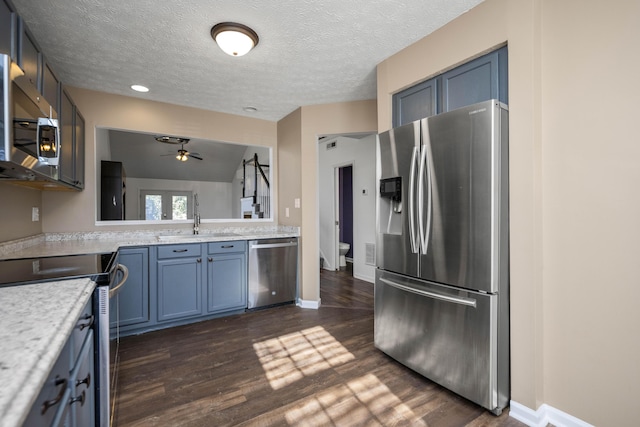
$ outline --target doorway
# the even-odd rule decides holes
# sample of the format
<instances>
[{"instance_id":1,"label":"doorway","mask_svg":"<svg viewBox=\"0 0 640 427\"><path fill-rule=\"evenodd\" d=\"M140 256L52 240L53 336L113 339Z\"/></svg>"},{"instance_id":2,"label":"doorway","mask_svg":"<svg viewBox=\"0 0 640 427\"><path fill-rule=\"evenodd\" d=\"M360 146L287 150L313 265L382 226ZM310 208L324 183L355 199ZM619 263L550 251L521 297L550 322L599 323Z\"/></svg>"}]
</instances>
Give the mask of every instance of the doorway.
<instances>
[{"instance_id":1,"label":"doorway","mask_svg":"<svg viewBox=\"0 0 640 427\"><path fill-rule=\"evenodd\" d=\"M335 252L337 256L336 265L341 270L346 270L353 271L353 245L354 245L353 232L353 164L348 164L335 168L336 177L335 180L336 185L335 192L335 202L336 210L335 214L336 220L336 248ZM341 244L345 244L349 245L348 251L343 255L341 255Z\"/></svg>"}]
</instances>

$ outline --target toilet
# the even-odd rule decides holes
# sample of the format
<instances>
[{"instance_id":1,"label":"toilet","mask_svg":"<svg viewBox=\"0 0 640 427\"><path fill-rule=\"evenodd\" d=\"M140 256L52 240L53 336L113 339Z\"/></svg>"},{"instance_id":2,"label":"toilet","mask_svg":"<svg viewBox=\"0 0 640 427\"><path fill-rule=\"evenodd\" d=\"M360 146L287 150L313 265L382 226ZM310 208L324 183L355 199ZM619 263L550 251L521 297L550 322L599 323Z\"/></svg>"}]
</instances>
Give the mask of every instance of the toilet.
<instances>
[{"instance_id":1,"label":"toilet","mask_svg":"<svg viewBox=\"0 0 640 427\"><path fill-rule=\"evenodd\" d=\"M339 242L339 267L341 268L346 267L346 260L345 256L347 252L348 252L350 248L350 244L342 242Z\"/></svg>"}]
</instances>

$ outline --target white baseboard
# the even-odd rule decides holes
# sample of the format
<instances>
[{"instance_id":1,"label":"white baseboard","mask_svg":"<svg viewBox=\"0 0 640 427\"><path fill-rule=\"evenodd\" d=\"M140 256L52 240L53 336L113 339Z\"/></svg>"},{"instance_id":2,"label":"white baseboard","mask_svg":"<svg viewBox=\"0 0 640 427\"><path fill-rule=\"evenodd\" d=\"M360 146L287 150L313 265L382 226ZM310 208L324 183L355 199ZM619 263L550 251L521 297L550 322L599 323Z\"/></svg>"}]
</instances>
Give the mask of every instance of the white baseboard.
<instances>
[{"instance_id":1,"label":"white baseboard","mask_svg":"<svg viewBox=\"0 0 640 427\"><path fill-rule=\"evenodd\" d=\"M374 282L375 284L375 278L373 277L364 276L358 275L354 273L354 278L368 282L373 284Z\"/></svg>"},{"instance_id":2,"label":"white baseboard","mask_svg":"<svg viewBox=\"0 0 640 427\"><path fill-rule=\"evenodd\" d=\"M512 400L510 403L509 415L514 418L531 427L545 427L550 423L557 427L593 427L592 425L558 409L552 407L546 404L542 404L536 411L529 408Z\"/></svg>"},{"instance_id":3,"label":"white baseboard","mask_svg":"<svg viewBox=\"0 0 640 427\"><path fill-rule=\"evenodd\" d=\"M306 300L298 299L297 306L308 309L319 309L321 303L320 299L316 301L310 300Z\"/></svg>"}]
</instances>

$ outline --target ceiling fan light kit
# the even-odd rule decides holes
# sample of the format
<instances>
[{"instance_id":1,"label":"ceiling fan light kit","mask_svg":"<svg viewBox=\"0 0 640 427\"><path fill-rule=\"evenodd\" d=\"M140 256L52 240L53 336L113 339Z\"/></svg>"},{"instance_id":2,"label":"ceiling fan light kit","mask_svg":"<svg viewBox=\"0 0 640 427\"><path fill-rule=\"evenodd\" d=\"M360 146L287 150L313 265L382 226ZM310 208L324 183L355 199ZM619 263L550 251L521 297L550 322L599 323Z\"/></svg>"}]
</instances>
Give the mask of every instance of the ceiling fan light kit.
<instances>
[{"instance_id":1,"label":"ceiling fan light kit","mask_svg":"<svg viewBox=\"0 0 640 427\"><path fill-rule=\"evenodd\" d=\"M164 135L159 135L154 137L156 141L167 144L182 145L186 144L191 140L188 138L176 137Z\"/></svg>"}]
</instances>

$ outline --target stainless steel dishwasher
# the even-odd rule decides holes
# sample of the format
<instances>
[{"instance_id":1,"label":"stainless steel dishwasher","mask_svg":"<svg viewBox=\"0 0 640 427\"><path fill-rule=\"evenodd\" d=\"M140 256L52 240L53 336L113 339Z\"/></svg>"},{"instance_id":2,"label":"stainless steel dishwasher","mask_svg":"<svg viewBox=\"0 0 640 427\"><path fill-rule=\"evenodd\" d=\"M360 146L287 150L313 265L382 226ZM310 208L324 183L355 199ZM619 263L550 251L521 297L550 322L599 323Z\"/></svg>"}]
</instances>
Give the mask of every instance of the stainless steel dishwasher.
<instances>
[{"instance_id":1,"label":"stainless steel dishwasher","mask_svg":"<svg viewBox=\"0 0 640 427\"><path fill-rule=\"evenodd\" d=\"M253 309L294 302L297 294L298 274L298 238L276 238L249 241L248 284L248 309Z\"/></svg>"}]
</instances>

